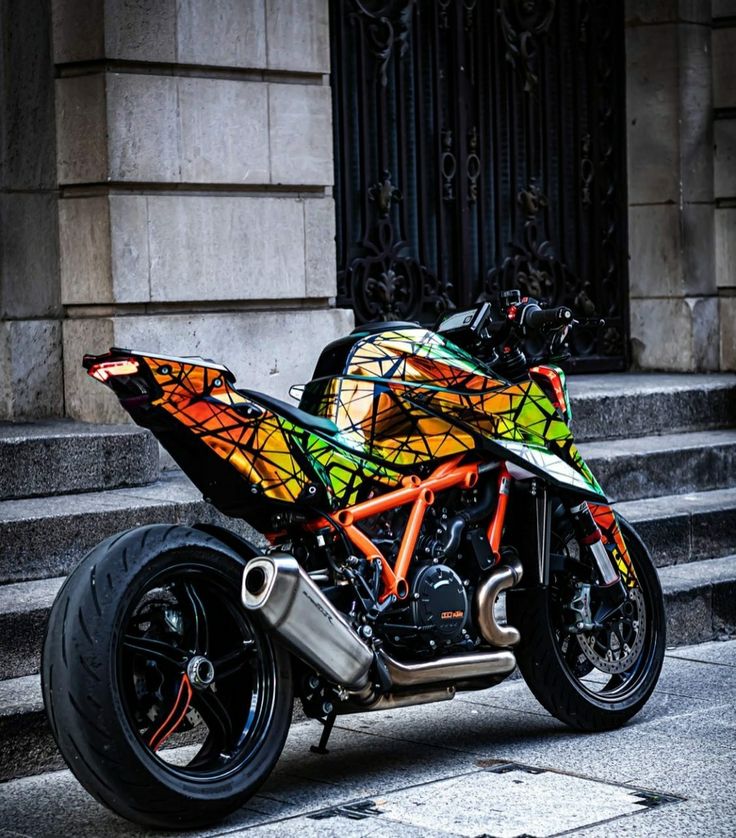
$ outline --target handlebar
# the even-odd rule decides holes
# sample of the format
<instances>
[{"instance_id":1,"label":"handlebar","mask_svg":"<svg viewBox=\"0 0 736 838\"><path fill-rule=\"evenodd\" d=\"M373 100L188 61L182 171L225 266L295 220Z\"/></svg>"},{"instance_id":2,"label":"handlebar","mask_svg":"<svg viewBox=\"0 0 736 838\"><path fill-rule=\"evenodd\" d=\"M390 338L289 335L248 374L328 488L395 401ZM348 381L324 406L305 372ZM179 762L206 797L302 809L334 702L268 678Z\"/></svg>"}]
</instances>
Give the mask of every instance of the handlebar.
<instances>
[{"instance_id":1,"label":"handlebar","mask_svg":"<svg viewBox=\"0 0 736 838\"><path fill-rule=\"evenodd\" d=\"M521 325L532 330L540 330L546 327L558 328L573 324L573 314L570 308L562 306L556 308L546 309L542 309L537 305L532 303L525 308L521 320Z\"/></svg>"}]
</instances>

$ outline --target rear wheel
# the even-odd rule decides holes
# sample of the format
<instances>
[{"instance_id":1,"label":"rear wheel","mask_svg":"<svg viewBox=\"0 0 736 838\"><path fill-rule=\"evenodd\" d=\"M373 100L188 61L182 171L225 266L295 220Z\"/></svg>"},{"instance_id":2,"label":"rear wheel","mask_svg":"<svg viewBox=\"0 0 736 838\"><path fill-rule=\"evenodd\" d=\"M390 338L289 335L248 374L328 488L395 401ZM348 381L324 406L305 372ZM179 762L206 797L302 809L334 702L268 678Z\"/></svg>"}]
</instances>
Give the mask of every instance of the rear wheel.
<instances>
[{"instance_id":1,"label":"rear wheel","mask_svg":"<svg viewBox=\"0 0 736 838\"><path fill-rule=\"evenodd\" d=\"M628 588L628 600L621 609L596 625L587 626L580 614L595 615L598 605L595 586L580 555L571 524L564 514L558 514L553 525L552 546L553 557L550 584L547 589L518 590L507 594L508 619L520 631L522 639L517 650L517 661L525 680L539 702L558 719L578 729L597 731L618 727L637 713L650 697L661 671L665 646L665 615L660 583L649 553L631 525L618 515L619 524L631 558L636 578L635 586Z\"/></svg>"},{"instance_id":2,"label":"rear wheel","mask_svg":"<svg viewBox=\"0 0 736 838\"><path fill-rule=\"evenodd\" d=\"M291 718L292 690L290 656L264 633L239 603L243 558L213 537L186 527L157 525L130 531L100 544L82 562L63 586L52 610L44 648L42 674L44 699L54 735L65 759L79 780L96 798L121 815L142 824L163 827L197 827L214 821L241 805L268 776L282 749Z\"/></svg>"}]
</instances>

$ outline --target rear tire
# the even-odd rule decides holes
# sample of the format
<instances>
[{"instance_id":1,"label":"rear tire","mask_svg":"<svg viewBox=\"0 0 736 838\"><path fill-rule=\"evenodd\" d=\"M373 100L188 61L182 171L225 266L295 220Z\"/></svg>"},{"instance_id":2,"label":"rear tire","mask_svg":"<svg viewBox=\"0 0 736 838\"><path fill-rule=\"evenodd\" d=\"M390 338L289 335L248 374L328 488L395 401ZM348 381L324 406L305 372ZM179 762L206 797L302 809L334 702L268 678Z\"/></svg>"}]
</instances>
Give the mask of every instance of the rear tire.
<instances>
[{"instance_id":1,"label":"rear tire","mask_svg":"<svg viewBox=\"0 0 736 838\"><path fill-rule=\"evenodd\" d=\"M566 635L560 607L561 578L552 579L549 588L509 591L507 595L508 621L519 629L522 639L516 651L518 666L529 688L543 707L560 720L574 728L587 731L602 731L617 728L634 716L646 703L655 687L662 667L665 647L665 616L663 598L658 575L647 549L631 525L622 516L617 516L636 574L644 608L644 620L638 613L639 623L645 625L640 651L625 671L615 674L603 672L596 668L584 654L574 634ZM553 522L553 540L559 548L573 542L572 530L565 518L558 515Z\"/></svg>"},{"instance_id":2,"label":"rear tire","mask_svg":"<svg viewBox=\"0 0 736 838\"><path fill-rule=\"evenodd\" d=\"M51 729L64 759L79 781L98 801L130 820L150 827L193 828L210 824L242 805L268 777L282 750L290 724L293 695L290 655L267 636L240 605L240 583L246 559L212 536L185 526L154 525L138 528L107 539L91 551L64 583L51 611L42 657L42 691Z\"/></svg>"}]
</instances>

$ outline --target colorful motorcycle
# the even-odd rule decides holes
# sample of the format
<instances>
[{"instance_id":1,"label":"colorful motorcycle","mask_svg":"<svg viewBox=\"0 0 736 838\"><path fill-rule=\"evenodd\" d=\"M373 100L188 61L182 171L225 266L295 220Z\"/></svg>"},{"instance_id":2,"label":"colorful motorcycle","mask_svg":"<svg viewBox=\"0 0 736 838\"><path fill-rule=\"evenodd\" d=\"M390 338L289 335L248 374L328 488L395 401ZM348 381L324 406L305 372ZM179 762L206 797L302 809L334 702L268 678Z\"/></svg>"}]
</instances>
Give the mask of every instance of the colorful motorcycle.
<instances>
[{"instance_id":1,"label":"colorful motorcycle","mask_svg":"<svg viewBox=\"0 0 736 838\"><path fill-rule=\"evenodd\" d=\"M574 324L569 308L543 309L533 300L508 291L493 302L447 317L435 331L407 322L363 326L324 349L298 408L264 394L238 389L231 371L205 359L119 349L83 359L90 376L110 387L137 424L149 428L213 506L262 532L270 547L255 546L228 529L212 526L152 525L121 532L96 546L65 581L51 613L43 654L43 693L52 731L69 766L86 789L115 812L145 825L185 828L208 824L243 804L267 778L280 755L291 722L293 697L298 696L307 715L324 723L319 750L324 751L336 716L450 699L459 691L491 688L518 667L535 696L550 713L578 730L599 731L622 725L647 702L664 660L665 624L661 589L651 558L631 525L615 512L574 444L565 375L550 362ZM543 341L545 362L527 360L523 347L530 338Z\"/></svg>"}]
</instances>

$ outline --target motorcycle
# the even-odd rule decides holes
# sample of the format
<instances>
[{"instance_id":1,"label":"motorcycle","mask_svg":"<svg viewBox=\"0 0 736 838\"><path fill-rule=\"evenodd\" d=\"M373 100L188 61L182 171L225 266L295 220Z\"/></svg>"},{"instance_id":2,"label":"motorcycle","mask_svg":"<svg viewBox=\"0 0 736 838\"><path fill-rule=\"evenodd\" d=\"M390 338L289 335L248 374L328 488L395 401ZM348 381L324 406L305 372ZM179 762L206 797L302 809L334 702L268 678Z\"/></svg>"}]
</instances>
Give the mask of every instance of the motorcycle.
<instances>
[{"instance_id":1,"label":"motorcycle","mask_svg":"<svg viewBox=\"0 0 736 838\"><path fill-rule=\"evenodd\" d=\"M190 828L210 824L245 803L265 781L282 752L297 695L307 716L323 724L318 751L324 753L337 716L454 699L457 692L492 688L518 668L541 705L565 724L585 732L620 727L643 707L654 689L664 660L665 626L662 592L651 557L631 524L615 512L574 444L566 379L556 361L575 322L568 307L548 308L514 290L468 311L450 314L433 331L410 322L372 323L325 347L297 407L261 393L238 389L228 368L205 359L114 348L83 360L90 377L109 386L136 423L150 430L212 505L258 530L271 546L263 550L220 525L149 525L122 532L97 545L67 578L51 611L42 657L43 696L53 736L74 775L95 798L125 818L151 827ZM540 357L527 358L530 341L542 348Z\"/></svg>"}]
</instances>

